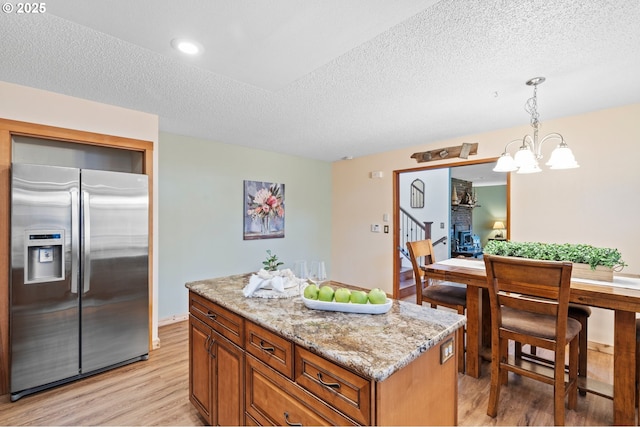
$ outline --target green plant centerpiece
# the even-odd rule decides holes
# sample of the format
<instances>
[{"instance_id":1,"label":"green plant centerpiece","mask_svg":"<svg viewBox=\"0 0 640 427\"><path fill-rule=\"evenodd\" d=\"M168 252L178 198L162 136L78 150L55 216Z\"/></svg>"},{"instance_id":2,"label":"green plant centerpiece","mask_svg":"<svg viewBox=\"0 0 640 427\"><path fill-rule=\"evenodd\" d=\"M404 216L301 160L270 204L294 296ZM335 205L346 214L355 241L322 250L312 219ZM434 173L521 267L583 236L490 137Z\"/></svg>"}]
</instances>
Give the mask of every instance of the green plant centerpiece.
<instances>
[{"instance_id":1,"label":"green plant centerpiece","mask_svg":"<svg viewBox=\"0 0 640 427\"><path fill-rule=\"evenodd\" d=\"M621 253L617 249L596 247L584 244L572 244L566 243L562 244L550 243L503 241L494 241L488 242L483 251L484 253L492 255L509 256L543 260L562 261L568 261L574 263L574 276L584 278L594 278L611 281L613 276L613 270L618 271L627 265L622 259ZM582 275L581 267L575 264L584 264L589 266L588 270L594 271L598 270L605 271L606 276Z\"/></svg>"},{"instance_id":2,"label":"green plant centerpiece","mask_svg":"<svg viewBox=\"0 0 640 427\"><path fill-rule=\"evenodd\" d=\"M261 263L264 265L263 269L267 271L276 271L279 266L284 264L283 263L283 262L278 261L278 259L277 255L271 253L271 250L267 250L268 257Z\"/></svg>"}]
</instances>

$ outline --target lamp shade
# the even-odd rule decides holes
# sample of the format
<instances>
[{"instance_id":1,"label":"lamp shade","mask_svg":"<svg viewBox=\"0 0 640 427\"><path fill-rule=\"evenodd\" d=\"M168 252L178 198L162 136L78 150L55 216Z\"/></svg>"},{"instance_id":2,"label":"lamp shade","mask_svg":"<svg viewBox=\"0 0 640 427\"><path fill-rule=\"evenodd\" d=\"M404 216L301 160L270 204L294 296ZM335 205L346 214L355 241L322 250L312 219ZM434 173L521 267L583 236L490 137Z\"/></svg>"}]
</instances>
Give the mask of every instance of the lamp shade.
<instances>
[{"instance_id":1,"label":"lamp shade","mask_svg":"<svg viewBox=\"0 0 640 427\"><path fill-rule=\"evenodd\" d=\"M495 221L493 225L493 229L496 230L501 230L506 228L503 222L501 221Z\"/></svg>"},{"instance_id":2,"label":"lamp shade","mask_svg":"<svg viewBox=\"0 0 640 427\"><path fill-rule=\"evenodd\" d=\"M554 149L549 160L546 165L550 166L550 169L566 169L575 168L579 167L579 166L570 148L565 144L561 144Z\"/></svg>"},{"instance_id":3,"label":"lamp shade","mask_svg":"<svg viewBox=\"0 0 640 427\"><path fill-rule=\"evenodd\" d=\"M523 145L516 153L514 157L515 163L517 167L526 169L538 164L535 156L533 152L527 147Z\"/></svg>"},{"instance_id":4,"label":"lamp shade","mask_svg":"<svg viewBox=\"0 0 640 427\"><path fill-rule=\"evenodd\" d=\"M509 153L503 153L497 162L495 167L493 169L494 172L509 172L516 171L517 167L513 158Z\"/></svg>"}]
</instances>

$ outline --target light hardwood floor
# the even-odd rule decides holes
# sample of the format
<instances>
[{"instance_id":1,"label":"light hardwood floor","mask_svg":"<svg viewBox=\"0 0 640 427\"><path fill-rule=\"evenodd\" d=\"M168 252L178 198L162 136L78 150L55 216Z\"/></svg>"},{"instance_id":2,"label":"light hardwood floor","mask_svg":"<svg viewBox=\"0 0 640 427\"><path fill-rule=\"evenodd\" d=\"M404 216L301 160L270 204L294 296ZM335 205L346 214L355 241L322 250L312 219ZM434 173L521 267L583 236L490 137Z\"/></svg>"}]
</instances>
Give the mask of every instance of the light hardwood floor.
<instances>
[{"instance_id":1,"label":"light hardwood floor","mask_svg":"<svg viewBox=\"0 0 640 427\"><path fill-rule=\"evenodd\" d=\"M0 403L0 425L203 425L203 421L188 401L188 323L184 321L161 327L159 331L162 347L152 352L148 361L139 362L105 373L20 399L16 402L10 403L8 395L2 396ZM459 374L459 386L458 421L460 425L553 425L552 387L524 378L510 377L509 387L503 387L497 419L486 416L489 387L488 363L483 368L483 376L478 380ZM566 425L609 425L613 423L612 404L610 400L589 394L585 397L579 397L577 411L567 411ZM589 376L611 382L612 370L612 356L595 352L589 352Z\"/></svg>"},{"instance_id":2,"label":"light hardwood floor","mask_svg":"<svg viewBox=\"0 0 640 427\"><path fill-rule=\"evenodd\" d=\"M149 360L138 362L68 384L63 386L26 397L11 404L8 395L3 396L0 405L0 425L195 425L204 425L198 414L189 402L188 371L188 322L184 321L160 328L159 333L162 347L150 354Z\"/></svg>"}]
</instances>

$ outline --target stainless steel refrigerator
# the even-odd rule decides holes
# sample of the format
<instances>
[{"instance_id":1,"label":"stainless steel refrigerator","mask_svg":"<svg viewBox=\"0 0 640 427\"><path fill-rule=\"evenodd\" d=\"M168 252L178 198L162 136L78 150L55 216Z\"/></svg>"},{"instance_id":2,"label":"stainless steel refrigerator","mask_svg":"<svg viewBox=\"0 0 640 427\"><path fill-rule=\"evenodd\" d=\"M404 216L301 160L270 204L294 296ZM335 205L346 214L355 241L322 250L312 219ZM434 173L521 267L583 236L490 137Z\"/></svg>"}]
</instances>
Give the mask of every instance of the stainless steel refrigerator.
<instances>
[{"instance_id":1,"label":"stainless steel refrigerator","mask_svg":"<svg viewBox=\"0 0 640 427\"><path fill-rule=\"evenodd\" d=\"M147 175L28 164L12 164L11 223L10 348L11 356L10 383L11 401L25 395L148 357L149 339L148 256L148 181Z\"/></svg>"}]
</instances>

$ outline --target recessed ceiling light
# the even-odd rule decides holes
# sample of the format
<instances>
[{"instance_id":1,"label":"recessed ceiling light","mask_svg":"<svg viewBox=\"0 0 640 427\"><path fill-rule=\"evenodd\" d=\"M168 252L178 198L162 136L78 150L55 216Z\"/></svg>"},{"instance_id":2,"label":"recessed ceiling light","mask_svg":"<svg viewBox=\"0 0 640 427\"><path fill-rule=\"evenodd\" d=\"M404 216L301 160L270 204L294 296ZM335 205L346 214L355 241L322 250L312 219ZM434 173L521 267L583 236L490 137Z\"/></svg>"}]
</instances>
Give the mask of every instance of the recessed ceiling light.
<instances>
[{"instance_id":1,"label":"recessed ceiling light","mask_svg":"<svg viewBox=\"0 0 640 427\"><path fill-rule=\"evenodd\" d=\"M199 53L203 50L201 46L197 43L186 39L176 38L171 41L172 47L183 53L191 55L195 55Z\"/></svg>"}]
</instances>

